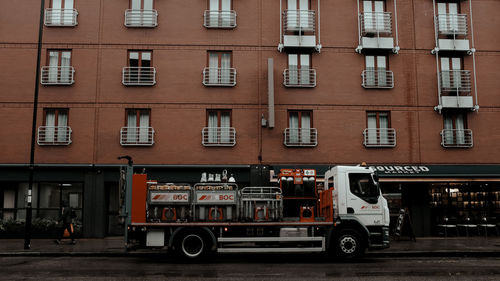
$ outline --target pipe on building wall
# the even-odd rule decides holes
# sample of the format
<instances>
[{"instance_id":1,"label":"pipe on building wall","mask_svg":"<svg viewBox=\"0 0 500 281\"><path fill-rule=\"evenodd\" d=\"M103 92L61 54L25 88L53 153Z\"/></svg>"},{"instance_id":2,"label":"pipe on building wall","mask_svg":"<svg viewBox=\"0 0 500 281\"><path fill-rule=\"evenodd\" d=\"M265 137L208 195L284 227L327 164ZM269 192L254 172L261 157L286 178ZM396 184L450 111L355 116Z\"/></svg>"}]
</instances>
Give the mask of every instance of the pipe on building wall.
<instances>
[{"instance_id":1,"label":"pipe on building wall","mask_svg":"<svg viewBox=\"0 0 500 281\"><path fill-rule=\"evenodd\" d=\"M318 1L318 38L317 51L320 52L321 50L321 21L320 4L320 0L316 0Z\"/></svg>"},{"instance_id":2,"label":"pipe on building wall","mask_svg":"<svg viewBox=\"0 0 500 281\"><path fill-rule=\"evenodd\" d=\"M361 53L361 32L360 13L359 0L357 2L357 13L358 31L358 47L356 48L356 52Z\"/></svg>"},{"instance_id":3,"label":"pipe on building wall","mask_svg":"<svg viewBox=\"0 0 500 281\"><path fill-rule=\"evenodd\" d=\"M438 97L438 101L439 105L435 107L435 111L436 110L440 113L441 113L442 107L442 102L440 84L439 60L439 55L438 38L438 34L436 18L436 5L435 0L433 0L433 19L434 23L435 39L435 48L430 53L435 54L436 58L437 79Z\"/></svg>"},{"instance_id":4,"label":"pipe on building wall","mask_svg":"<svg viewBox=\"0 0 500 281\"><path fill-rule=\"evenodd\" d=\"M394 11L395 25L396 41L396 45L394 49L393 48L393 52L397 54L398 53L400 49L399 45L398 30L398 24L397 7L397 0L394 0Z\"/></svg>"},{"instance_id":5,"label":"pipe on building wall","mask_svg":"<svg viewBox=\"0 0 500 281\"><path fill-rule=\"evenodd\" d=\"M477 111L479 110L479 105L478 101L477 88L476 67L475 54L474 33L473 23L472 10L472 0L469 0L470 15L470 19L471 39L471 50L468 52L472 53L473 65L474 88L475 99L475 103L474 110Z\"/></svg>"},{"instance_id":6,"label":"pipe on building wall","mask_svg":"<svg viewBox=\"0 0 500 281\"><path fill-rule=\"evenodd\" d=\"M275 126L275 118L274 97L274 75L273 58L268 58L268 127L270 128L274 128Z\"/></svg>"}]
</instances>

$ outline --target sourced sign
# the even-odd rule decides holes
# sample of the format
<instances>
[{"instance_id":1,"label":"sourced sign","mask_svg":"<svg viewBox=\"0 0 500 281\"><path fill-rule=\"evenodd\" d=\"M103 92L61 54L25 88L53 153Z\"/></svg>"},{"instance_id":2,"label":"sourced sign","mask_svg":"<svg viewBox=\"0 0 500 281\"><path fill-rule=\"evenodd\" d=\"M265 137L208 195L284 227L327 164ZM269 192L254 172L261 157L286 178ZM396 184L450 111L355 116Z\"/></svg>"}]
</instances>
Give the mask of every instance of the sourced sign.
<instances>
[{"instance_id":1,"label":"sourced sign","mask_svg":"<svg viewBox=\"0 0 500 281\"><path fill-rule=\"evenodd\" d=\"M380 177L452 177L500 177L500 165L372 165L371 168L375 170Z\"/></svg>"}]
</instances>

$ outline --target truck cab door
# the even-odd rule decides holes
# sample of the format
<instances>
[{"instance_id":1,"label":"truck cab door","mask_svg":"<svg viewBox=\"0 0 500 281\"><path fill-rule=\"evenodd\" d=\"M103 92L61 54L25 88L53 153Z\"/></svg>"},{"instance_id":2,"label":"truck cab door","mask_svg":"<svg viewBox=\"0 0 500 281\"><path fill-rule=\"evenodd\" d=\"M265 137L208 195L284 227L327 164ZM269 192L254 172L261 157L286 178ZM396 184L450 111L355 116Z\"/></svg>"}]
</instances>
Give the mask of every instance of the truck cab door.
<instances>
[{"instance_id":1,"label":"truck cab door","mask_svg":"<svg viewBox=\"0 0 500 281\"><path fill-rule=\"evenodd\" d=\"M383 198L381 195L378 183L373 177L371 173L351 172L346 178L348 188L346 192L347 214L356 216L364 225L384 225L384 219Z\"/></svg>"}]
</instances>

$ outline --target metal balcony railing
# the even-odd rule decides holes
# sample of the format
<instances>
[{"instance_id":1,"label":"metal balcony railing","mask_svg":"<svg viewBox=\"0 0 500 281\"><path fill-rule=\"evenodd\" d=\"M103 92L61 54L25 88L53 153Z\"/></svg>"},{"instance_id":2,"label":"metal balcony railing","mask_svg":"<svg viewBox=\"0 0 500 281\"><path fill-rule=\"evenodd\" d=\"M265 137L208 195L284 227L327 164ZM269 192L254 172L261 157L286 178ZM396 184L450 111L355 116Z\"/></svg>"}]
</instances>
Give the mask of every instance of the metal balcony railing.
<instances>
[{"instance_id":1,"label":"metal balcony railing","mask_svg":"<svg viewBox=\"0 0 500 281\"><path fill-rule=\"evenodd\" d=\"M452 92L471 93L471 72L467 70L449 70L447 71L441 71L440 74L441 84L440 82L442 92Z\"/></svg>"},{"instance_id":2,"label":"metal balcony railing","mask_svg":"<svg viewBox=\"0 0 500 281\"><path fill-rule=\"evenodd\" d=\"M394 86L393 72L384 70L376 69L370 69L362 71L362 77L362 87L367 88L393 88Z\"/></svg>"},{"instance_id":3,"label":"metal balcony railing","mask_svg":"<svg viewBox=\"0 0 500 281\"><path fill-rule=\"evenodd\" d=\"M74 75L75 69L71 66L43 66L41 69L40 83L43 85L70 85L74 83Z\"/></svg>"},{"instance_id":4,"label":"metal balcony railing","mask_svg":"<svg viewBox=\"0 0 500 281\"><path fill-rule=\"evenodd\" d=\"M157 20L158 14L157 10L143 10L131 9L127 9L125 12L125 23L124 23L126 27L155 27L159 24Z\"/></svg>"},{"instance_id":5,"label":"metal balcony railing","mask_svg":"<svg viewBox=\"0 0 500 281\"><path fill-rule=\"evenodd\" d=\"M396 147L396 133L395 129L391 128L368 128L363 131L364 140L363 143L365 147Z\"/></svg>"},{"instance_id":6,"label":"metal balcony railing","mask_svg":"<svg viewBox=\"0 0 500 281\"><path fill-rule=\"evenodd\" d=\"M155 130L151 127L122 127L120 133L120 144L123 146L152 146L154 143L154 136Z\"/></svg>"},{"instance_id":7,"label":"metal balcony railing","mask_svg":"<svg viewBox=\"0 0 500 281\"><path fill-rule=\"evenodd\" d=\"M231 127L206 127L202 129L202 145L207 146L236 146L236 132L235 128Z\"/></svg>"},{"instance_id":8,"label":"metal balcony railing","mask_svg":"<svg viewBox=\"0 0 500 281\"><path fill-rule=\"evenodd\" d=\"M236 72L235 68L212 68L206 67L203 71L203 85L208 86L236 86Z\"/></svg>"},{"instance_id":9,"label":"metal balcony railing","mask_svg":"<svg viewBox=\"0 0 500 281\"><path fill-rule=\"evenodd\" d=\"M284 79L283 84L287 87L316 87L316 69L285 69L283 73Z\"/></svg>"},{"instance_id":10,"label":"metal balcony railing","mask_svg":"<svg viewBox=\"0 0 500 281\"><path fill-rule=\"evenodd\" d=\"M450 35L455 36L459 35L463 36L467 35L468 30L467 19L467 14L439 14L436 18L436 22L438 29L438 33L441 35Z\"/></svg>"},{"instance_id":11,"label":"metal balcony railing","mask_svg":"<svg viewBox=\"0 0 500 281\"><path fill-rule=\"evenodd\" d=\"M44 22L45 26L57 26L61 27L68 26L74 26L78 25L77 18L78 13L76 9L58 9L46 8L44 16Z\"/></svg>"},{"instance_id":12,"label":"metal balcony railing","mask_svg":"<svg viewBox=\"0 0 500 281\"><path fill-rule=\"evenodd\" d=\"M234 10L222 11L210 10L206 10L204 13L204 27L209 28L235 28L236 26L236 13Z\"/></svg>"},{"instance_id":13,"label":"metal balcony railing","mask_svg":"<svg viewBox=\"0 0 500 281\"><path fill-rule=\"evenodd\" d=\"M123 85L128 86L151 86L156 84L156 71L154 67L124 67L122 73L122 81Z\"/></svg>"},{"instance_id":14,"label":"metal balcony railing","mask_svg":"<svg viewBox=\"0 0 500 281\"><path fill-rule=\"evenodd\" d=\"M283 27L284 32L310 32L314 33L315 31L316 16L314 10L285 10L283 13Z\"/></svg>"},{"instance_id":15,"label":"metal balcony railing","mask_svg":"<svg viewBox=\"0 0 500 281\"><path fill-rule=\"evenodd\" d=\"M72 129L67 126L41 126L38 128L37 141L38 145L68 145L72 143L71 138Z\"/></svg>"},{"instance_id":16,"label":"metal balcony railing","mask_svg":"<svg viewBox=\"0 0 500 281\"><path fill-rule=\"evenodd\" d=\"M392 36L392 16L390 12L366 12L364 13L360 13L361 35L371 35L375 34L377 35L382 34Z\"/></svg>"},{"instance_id":17,"label":"metal balcony railing","mask_svg":"<svg viewBox=\"0 0 500 281\"><path fill-rule=\"evenodd\" d=\"M468 129L445 129L441 131L441 145L444 147L463 147L467 148L473 146L473 137L472 130Z\"/></svg>"},{"instance_id":18,"label":"metal balcony railing","mask_svg":"<svg viewBox=\"0 0 500 281\"><path fill-rule=\"evenodd\" d=\"M284 142L285 146L290 147L313 147L317 146L317 128L286 128L284 132Z\"/></svg>"}]
</instances>

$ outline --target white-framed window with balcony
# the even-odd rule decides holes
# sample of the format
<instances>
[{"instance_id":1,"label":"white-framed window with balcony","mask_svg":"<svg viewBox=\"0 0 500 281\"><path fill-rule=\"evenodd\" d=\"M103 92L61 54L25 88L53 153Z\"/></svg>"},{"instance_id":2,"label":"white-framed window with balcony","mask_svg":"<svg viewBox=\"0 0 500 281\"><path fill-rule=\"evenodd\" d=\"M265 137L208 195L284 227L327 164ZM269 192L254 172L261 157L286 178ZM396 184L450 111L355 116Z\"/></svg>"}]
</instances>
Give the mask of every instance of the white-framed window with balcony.
<instances>
[{"instance_id":1,"label":"white-framed window with balcony","mask_svg":"<svg viewBox=\"0 0 500 281\"><path fill-rule=\"evenodd\" d=\"M471 82L470 71L463 70L462 65L462 58L458 57L440 57L441 71L441 91L444 92L461 93L459 92L471 93Z\"/></svg>"},{"instance_id":2,"label":"white-framed window with balcony","mask_svg":"<svg viewBox=\"0 0 500 281\"><path fill-rule=\"evenodd\" d=\"M296 110L289 110L288 113L288 128L285 129L284 136L284 142L285 146L292 147L313 147L317 146L317 130L313 126L313 118L312 120L313 113L312 111Z\"/></svg>"},{"instance_id":3,"label":"white-framed window with balcony","mask_svg":"<svg viewBox=\"0 0 500 281\"><path fill-rule=\"evenodd\" d=\"M47 26L57 26L61 27L68 26L77 26L77 17L78 13L74 6L74 0L51 0L50 8L45 9L44 20L44 24Z\"/></svg>"},{"instance_id":4,"label":"white-framed window with balcony","mask_svg":"<svg viewBox=\"0 0 500 281\"><path fill-rule=\"evenodd\" d=\"M154 8L154 0L130 0L130 7L125 12L125 27L156 27L158 24L158 19L157 21L158 13Z\"/></svg>"},{"instance_id":5,"label":"white-framed window with balcony","mask_svg":"<svg viewBox=\"0 0 500 281\"><path fill-rule=\"evenodd\" d=\"M207 111L207 125L202 131L202 145L207 146L232 146L236 145L236 132L234 127L232 127L232 117L231 119L232 112L231 110L219 109L212 109Z\"/></svg>"},{"instance_id":6,"label":"white-framed window with balcony","mask_svg":"<svg viewBox=\"0 0 500 281\"><path fill-rule=\"evenodd\" d=\"M394 88L393 72L388 70L388 57L379 55L376 56L372 55L365 55L365 69L362 73L362 86L365 88Z\"/></svg>"},{"instance_id":7,"label":"white-framed window with balcony","mask_svg":"<svg viewBox=\"0 0 500 281\"><path fill-rule=\"evenodd\" d=\"M364 147L392 147L396 146L396 134L395 129L391 128L390 119L390 112L384 111L368 111L367 114L367 128L363 131L364 141Z\"/></svg>"},{"instance_id":8,"label":"white-framed window with balcony","mask_svg":"<svg viewBox=\"0 0 500 281\"><path fill-rule=\"evenodd\" d=\"M363 14L361 15L362 27L362 34L376 34L383 33L388 34L392 33L392 23L391 14L385 11L385 1L377 0L363 0Z\"/></svg>"},{"instance_id":9,"label":"white-framed window with balcony","mask_svg":"<svg viewBox=\"0 0 500 281\"><path fill-rule=\"evenodd\" d=\"M44 117L43 126L38 127L38 132L37 143L40 145L67 145L71 144L71 135L72 131L68 124L68 114L69 110L65 108L46 108L43 112Z\"/></svg>"},{"instance_id":10,"label":"white-framed window with balcony","mask_svg":"<svg viewBox=\"0 0 500 281\"><path fill-rule=\"evenodd\" d=\"M123 85L130 86L152 86L156 84L156 71L154 67L152 67L152 51L148 50L129 50L128 53L127 67L124 67L122 73L122 81Z\"/></svg>"},{"instance_id":11,"label":"white-framed window with balcony","mask_svg":"<svg viewBox=\"0 0 500 281\"><path fill-rule=\"evenodd\" d=\"M47 50L47 65L42 67L40 79L40 83L44 85L70 85L74 83L74 69L71 65L71 50Z\"/></svg>"},{"instance_id":12,"label":"white-framed window with balcony","mask_svg":"<svg viewBox=\"0 0 500 281\"><path fill-rule=\"evenodd\" d=\"M315 12L310 9L311 5L310 0L287 0L287 9L284 13L284 28L285 32L297 32L301 33L306 32L314 32L315 26Z\"/></svg>"},{"instance_id":13,"label":"white-framed window with balcony","mask_svg":"<svg viewBox=\"0 0 500 281\"><path fill-rule=\"evenodd\" d=\"M437 2L437 13L438 11L437 20L437 25L439 34L447 35L451 36L460 35L467 35L467 16L459 13L460 5L456 2Z\"/></svg>"},{"instance_id":14,"label":"white-framed window with balcony","mask_svg":"<svg viewBox=\"0 0 500 281\"><path fill-rule=\"evenodd\" d=\"M204 26L207 28L236 28L236 13L233 8L232 0L208 0L208 9L204 13Z\"/></svg>"},{"instance_id":15,"label":"white-framed window with balcony","mask_svg":"<svg viewBox=\"0 0 500 281\"><path fill-rule=\"evenodd\" d=\"M467 116L465 113L457 112L453 112L449 113L443 113L444 128L441 133L441 139L442 137L441 145L444 147L463 147L467 148L473 146L472 130L467 128Z\"/></svg>"},{"instance_id":16,"label":"white-framed window with balcony","mask_svg":"<svg viewBox=\"0 0 500 281\"><path fill-rule=\"evenodd\" d=\"M208 51L208 67L205 68L203 72L203 84L206 86L236 86L236 70L232 66L232 52L223 51Z\"/></svg>"},{"instance_id":17,"label":"white-framed window with balcony","mask_svg":"<svg viewBox=\"0 0 500 281\"><path fill-rule=\"evenodd\" d=\"M126 123L125 127L122 127L121 130L120 144L123 146L152 146L154 143L154 129L150 126L151 120L151 109L126 109Z\"/></svg>"},{"instance_id":18,"label":"white-framed window with balcony","mask_svg":"<svg viewBox=\"0 0 500 281\"><path fill-rule=\"evenodd\" d=\"M284 85L287 87L316 87L316 70L311 68L311 54L288 54L288 68L284 72Z\"/></svg>"}]
</instances>

